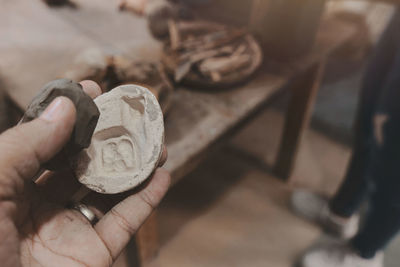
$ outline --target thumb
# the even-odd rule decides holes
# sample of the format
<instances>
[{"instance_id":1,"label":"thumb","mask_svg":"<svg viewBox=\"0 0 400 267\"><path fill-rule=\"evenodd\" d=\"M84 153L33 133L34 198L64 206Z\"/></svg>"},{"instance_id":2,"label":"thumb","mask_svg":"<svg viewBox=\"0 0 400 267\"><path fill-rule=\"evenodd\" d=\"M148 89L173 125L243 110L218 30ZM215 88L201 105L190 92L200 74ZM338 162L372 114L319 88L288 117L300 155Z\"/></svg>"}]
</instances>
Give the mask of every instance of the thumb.
<instances>
[{"instance_id":1,"label":"thumb","mask_svg":"<svg viewBox=\"0 0 400 267\"><path fill-rule=\"evenodd\" d=\"M76 111L73 103L67 97L57 97L43 112L39 118L27 123L19 125L7 131L0 136L0 183L2 186L16 186L21 183L25 179L31 179L39 170L42 163L46 162L59 152L64 145L68 140L74 127L76 116Z\"/></svg>"}]
</instances>

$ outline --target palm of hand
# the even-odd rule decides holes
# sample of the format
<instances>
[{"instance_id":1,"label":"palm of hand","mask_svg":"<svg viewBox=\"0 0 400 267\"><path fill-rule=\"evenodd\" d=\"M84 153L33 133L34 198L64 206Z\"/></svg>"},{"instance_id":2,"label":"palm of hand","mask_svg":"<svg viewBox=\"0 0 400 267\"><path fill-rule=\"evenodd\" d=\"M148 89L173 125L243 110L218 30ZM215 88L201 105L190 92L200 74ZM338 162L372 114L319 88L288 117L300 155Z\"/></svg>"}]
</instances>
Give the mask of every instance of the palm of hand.
<instances>
[{"instance_id":1,"label":"palm of hand","mask_svg":"<svg viewBox=\"0 0 400 267\"><path fill-rule=\"evenodd\" d=\"M29 181L29 185L25 185L20 198L16 197L7 202L0 200L0 214L4 214L3 221L0 225L0 235L2 242L0 242L0 259L8 262L2 262L1 266L97 266L111 266L136 231L151 213L153 209L161 200L169 186L170 180L169 173L159 168L150 181L140 191L125 198L105 214L96 225L92 226L86 218L77 211L64 208L60 205L44 200L38 192L38 188Z\"/></svg>"},{"instance_id":2,"label":"palm of hand","mask_svg":"<svg viewBox=\"0 0 400 267\"><path fill-rule=\"evenodd\" d=\"M27 266L110 266L113 260L109 249L91 224L80 214L76 211L63 208L55 204L42 200L32 187L23 194L27 196L15 203L10 203L9 207L11 213L15 213L17 221L12 223L12 218L6 218L8 219L2 230L4 236L8 236L7 241L0 243L2 254L7 255L7 259L12 262L4 265L16 266L20 265Z\"/></svg>"}]
</instances>

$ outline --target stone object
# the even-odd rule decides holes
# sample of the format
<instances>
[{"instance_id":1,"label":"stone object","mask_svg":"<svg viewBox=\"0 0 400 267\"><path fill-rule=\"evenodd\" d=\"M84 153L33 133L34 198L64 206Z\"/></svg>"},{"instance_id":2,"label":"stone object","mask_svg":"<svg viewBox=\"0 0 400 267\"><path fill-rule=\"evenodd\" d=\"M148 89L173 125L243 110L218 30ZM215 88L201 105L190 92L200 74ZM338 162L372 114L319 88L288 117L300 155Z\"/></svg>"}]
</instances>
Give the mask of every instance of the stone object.
<instances>
[{"instance_id":1,"label":"stone object","mask_svg":"<svg viewBox=\"0 0 400 267\"><path fill-rule=\"evenodd\" d=\"M82 86L79 84L67 79L60 79L47 83L41 90L28 107L22 119L22 122L27 122L39 117L49 104L56 98L60 96L68 97L74 104L77 111L76 119L76 123L69 141L61 151L52 159L44 165L45 168L53 171L68 168L67 158L74 156L83 149L89 147L92 135L96 126L100 113L94 101L82 90Z\"/></svg>"},{"instance_id":2,"label":"stone object","mask_svg":"<svg viewBox=\"0 0 400 267\"><path fill-rule=\"evenodd\" d=\"M164 133L163 115L159 104L156 98L148 89L138 85L122 85L96 98L95 102L100 111L100 117L92 138L91 145L72 160L75 173L79 181L87 187L97 192L107 194L116 194L130 190L142 183L152 174L157 167L163 151Z\"/></svg>"}]
</instances>

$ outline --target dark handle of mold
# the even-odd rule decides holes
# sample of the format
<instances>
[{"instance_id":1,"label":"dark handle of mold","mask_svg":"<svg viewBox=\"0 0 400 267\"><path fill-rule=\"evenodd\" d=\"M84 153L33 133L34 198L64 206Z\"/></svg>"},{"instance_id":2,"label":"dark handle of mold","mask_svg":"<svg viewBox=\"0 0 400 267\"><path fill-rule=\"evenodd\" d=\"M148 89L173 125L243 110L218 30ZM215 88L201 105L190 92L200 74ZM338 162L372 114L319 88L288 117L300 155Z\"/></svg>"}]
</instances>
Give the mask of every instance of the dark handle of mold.
<instances>
[{"instance_id":1,"label":"dark handle of mold","mask_svg":"<svg viewBox=\"0 0 400 267\"><path fill-rule=\"evenodd\" d=\"M24 123L32 120L40 116L40 115L55 98L62 96L69 98L74 104L77 112L75 126L68 142L58 154L42 166L48 170L57 171L69 168L68 162L70 158L77 154L82 150L89 147L93 133L97 124L100 114L98 109L92 98L85 93L80 84L67 79L59 79L48 83L44 86L31 102L26 111L21 122Z\"/></svg>"}]
</instances>

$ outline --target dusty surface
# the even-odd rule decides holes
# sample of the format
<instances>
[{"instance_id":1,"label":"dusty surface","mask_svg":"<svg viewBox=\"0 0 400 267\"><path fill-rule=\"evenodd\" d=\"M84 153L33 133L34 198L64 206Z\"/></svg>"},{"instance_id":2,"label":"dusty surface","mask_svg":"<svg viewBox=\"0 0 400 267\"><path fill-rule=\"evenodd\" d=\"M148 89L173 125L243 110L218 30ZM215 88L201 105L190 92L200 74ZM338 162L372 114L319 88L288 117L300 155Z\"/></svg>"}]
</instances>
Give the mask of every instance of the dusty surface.
<instances>
[{"instance_id":1,"label":"dusty surface","mask_svg":"<svg viewBox=\"0 0 400 267\"><path fill-rule=\"evenodd\" d=\"M164 128L162 111L155 97L146 88L135 85L125 85L116 88L96 98L95 102L100 111L100 117L93 135L91 144L88 149L81 152L75 161L76 167L75 172L80 182L95 191L108 194L120 193L132 189L147 179L157 166L163 150Z\"/></svg>"},{"instance_id":2,"label":"dusty surface","mask_svg":"<svg viewBox=\"0 0 400 267\"><path fill-rule=\"evenodd\" d=\"M5 89L21 108L26 108L32 99L45 83L60 77L73 66L74 60L79 54L88 49L97 49L104 52L127 53L132 59L153 60L159 58L160 44L152 38L147 29L147 23L143 18L139 18L128 12L119 12L119 0L102 1L94 0L73 0L79 6L75 9L69 8L50 8L41 1L1 1L2 6L0 10L2 39L0 43L0 71L7 85Z\"/></svg>"},{"instance_id":3,"label":"dusty surface","mask_svg":"<svg viewBox=\"0 0 400 267\"><path fill-rule=\"evenodd\" d=\"M190 175L175 186L161 204L159 220L162 248L157 258L147 266L154 267L204 267L240 267L245 266L258 267L290 267L302 252L319 237L321 232L316 226L297 217L292 213L288 204L291 191L295 186L284 184L238 149L250 148L252 153L263 155L268 159L272 159L279 139L283 117L279 112L271 110L266 112L246 129L234 138L234 144L212 155ZM300 158L294 173L299 184L304 187L330 192L334 191L344 171L349 154L349 149L343 146L339 146L315 131L311 131L307 135L304 143L300 150Z\"/></svg>"}]
</instances>

